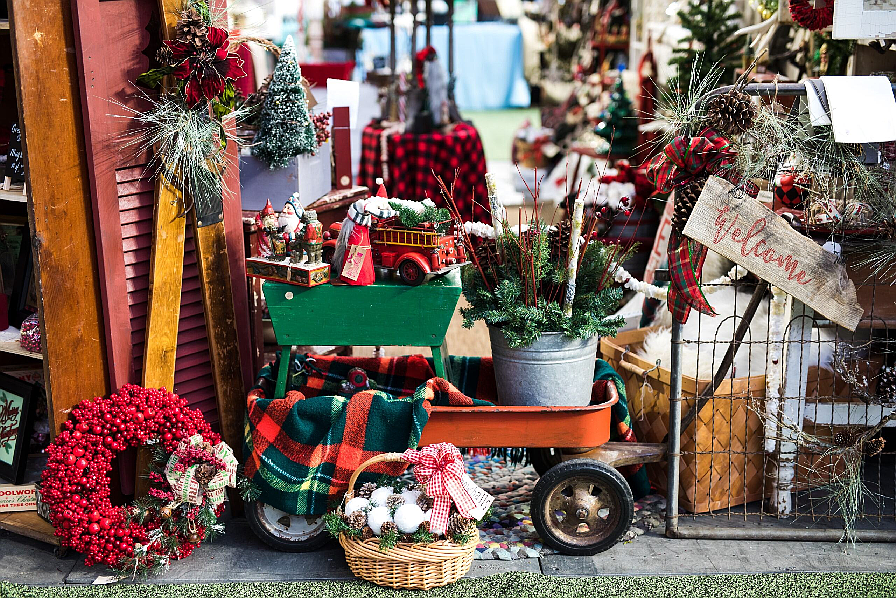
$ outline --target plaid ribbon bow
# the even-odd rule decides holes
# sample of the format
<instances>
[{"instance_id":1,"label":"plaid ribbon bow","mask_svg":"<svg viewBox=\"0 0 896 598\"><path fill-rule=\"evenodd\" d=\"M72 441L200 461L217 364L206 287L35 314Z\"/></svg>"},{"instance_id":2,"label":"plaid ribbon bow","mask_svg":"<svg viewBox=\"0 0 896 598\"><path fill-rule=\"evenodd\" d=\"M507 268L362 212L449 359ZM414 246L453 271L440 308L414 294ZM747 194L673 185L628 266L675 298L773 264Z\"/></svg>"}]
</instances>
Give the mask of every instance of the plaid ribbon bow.
<instances>
[{"instance_id":1,"label":"plaid ribbon bow","mask_svg":"<svg viewBox=\"0 0 896 598\"><path fill-rule=\"evenodd\" d=\"M188 467L183 471L178 471L176 466L180 459L176 452L170 457L165 469L165 476L170 485L175 496L175 502L183 503L202 504L204 495L212 506L220 504L226 497L226 486L235 487L238 462L234 456L231 448L225 442L221 442L211 448L210 453L225 463L225 468L218 471L204 489L196 479L196 474L201 463L197 463ZM200 433L180 442L178 449L183 450L189 446L202 447L204 441Z\"/></svg>"},{"instance_id":2,"label":"plaid ribbon bow","mask_svg":"<svg viewBox=\"0 0 896 598\"><path fill-rule=\"evenodd\" d=\"M457 448L449 443L438 443L419 450L408 449L402 455L403 459L415 465L414 472L416 479L426 486L426 494L434 500L430 524L431 531L436 534L446 534L451 503L453 501L461 515L468 517L477 504L464 486L462 481L465 474L463 459Z\"/></svg>"},{"instance_id":3,"label":"plaid ribbon bow","mask_svg":"<svg viewBox=\"0 0 896 598\"><path fill-rule=\"evenodd\" d=\"M749 180L744 180L734 169L736 154L731 147L730 142L708 126L695 137L679 136L665 146L663 152L650 160L646 167L646 175L649 182L653 184L658 192L666 193L702 177L712 174L722 177L741 188L752 197L758 196L758 187ZM668 299L668 307L675 320L683 323L687 321L691 308L713 317L716 313L706 299L700 287L699 280L708 249L701 244L673 231L668 248L668 258L671 284Z\"/></svg>"},{"instance_id":4,"label":"plaid ribbon bow","mask_svg":"<svg viewBox=\"0 0 896 598\"><path fill-rule=\"evenodd\" d=\"M689 183L696 178L712 174L725 178L735 185L742 187L745 193L753 197L758 196L758 187L749 180L744 180L734 169L736 154L731 148L730 142L711 128L705 128L697 136L691 137L678 136L665 146L663 153L657 155L649 161L646 167L646 175L649 182L653 184L658 192L667 193L679 186Z\"/></svg>"}]
</instances>

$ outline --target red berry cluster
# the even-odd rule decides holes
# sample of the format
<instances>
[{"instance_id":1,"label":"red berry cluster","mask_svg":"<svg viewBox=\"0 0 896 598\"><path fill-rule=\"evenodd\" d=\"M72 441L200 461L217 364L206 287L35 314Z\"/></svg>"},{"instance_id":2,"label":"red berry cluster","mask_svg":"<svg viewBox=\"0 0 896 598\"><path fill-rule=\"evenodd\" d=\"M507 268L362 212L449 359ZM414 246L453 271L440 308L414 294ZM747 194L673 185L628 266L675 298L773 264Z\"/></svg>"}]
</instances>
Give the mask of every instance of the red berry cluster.
<instances>
[{"instance_id":1,"label":"red berry cluster","mask_svg":"<svg viewBox=\"0 0 896 598\"><path fill-rule=\"evenodd\" d=\"M331 114L329 111L324 113L316 114L311 116L312 122L314 126L316 135L316 143L318 147L329 140L330 136L330 122Z\"/></svg>"},{"instance_id":2,"label":"red berry cluster","mask_svg":"<svg viewBox=\"0 0 896 598\"><path fill-rule=\"evenodd\" d=\"M134 385L127 385L108 398L85 399L74 408L62 431L48 448L49 460L42 476L41 492L51 511L51 520L63 547L70 547L86 555L85 563L89 566L101 562L117 569L123 560L134 555L136 543L147 547L148 553L177 558L188 556L199 543L190 543L181 537L177 554L169 554L158 540L150 541L150 532L162 526L161 514L154 513L141 524L127 520L127 507L111 505L109 473L113 456L131 446L141 446L157 440L167 453L174 452L180 440L198 433L208 442L216 445L221 439L204 420L201 412L187 407L184 399L163 389L148 389ZM176 532L166 531L167 536Z\"/></svg>"}]
</instances>

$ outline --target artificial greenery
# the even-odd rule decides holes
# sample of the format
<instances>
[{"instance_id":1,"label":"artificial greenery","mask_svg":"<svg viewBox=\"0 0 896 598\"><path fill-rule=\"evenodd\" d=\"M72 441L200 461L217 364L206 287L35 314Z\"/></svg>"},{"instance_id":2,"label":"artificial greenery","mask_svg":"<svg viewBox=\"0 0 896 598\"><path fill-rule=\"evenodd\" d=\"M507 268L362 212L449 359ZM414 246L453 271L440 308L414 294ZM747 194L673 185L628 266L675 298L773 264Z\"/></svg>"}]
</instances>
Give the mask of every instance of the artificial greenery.
<instances>
[{"instance_id":1,"label":"artificial greenery","mask_svg":"<svg viewBox=\"0 0 896 598\"><path fill-rule=\"evenodd\" d=\"M386 552L395 547L398 542L400 537L397 531L391 530L379 536L378 547L381 552Z\"/></svg>"},{"instance_id":2,"label":"artificial greenery","mask_svg":"<svg viewBox=\"0 0 896 598\"><path fill-rule=\"evenodd\" d=\"M462 272L463 294L471 306L460 309L465 328L472 328L476 320L482 320L490 326L500 327L510 347L526 347L536 341L543 332L561 332L571 338L588 338L595 335L613 335L625 320L620 316L612 317L622 296L622 287L607 285L610 262L616 260L617 247L594 241L587 246L576 276L575 293L571 318L565 317L561 304L568 278L566 264L552 257L549 231L542 226L523 236L530 240L522 243L508 227L496 241L505 251L504 263L490 265L485 272L487 283L477 268L466 266Z\"/></svg>"},{"instance_id":3,"label":"artificial greenery","mask_svg":"<svg viewBox=\"0 0 896 598\"><path fill-rule=\"evenodd\" d=\"M743 36L733 35L740 27L741 14L735 9L733 0L688 0L678 12L678 17L688 34L679 40L679 45L674 50L668 64L678 69L678 76L668 84L671 89L683 92L691 88L694 75L703 80L715 65L719 65L723 71L734 68L740 61L740 56L743 51ZM724 72L723 76L731 80L732 73Z\"/></svg>"},{"instance_id":4,"label":"artificial greenery","mask_svg":"<svg viewBox=\"0 0 896 598\"><path fill-rule=\"evenodd\" d=\"M414 228L426 223L432 223L436 225L436 232L443 233L451 226L451 218L449 210L445 208L438 208L427 203L423 203L424 209L419 212L407 206L397 202L389 202L390 207L397 212L403 227Z\"/></svg>"},{"instance_id":5,"label":"artificial greenery","mask_svg":"<svg viewBox=\"0 0 896 598\"><path fill-rule=\"evenodd\" d=\"M283 46L263 105L258 120L258 128L252 147L252 154L269 165L272 169L286 167L291 159L299 155L312 154L317 151L316 134L309 112L308 103L301 81L302 77L295 51L293 39L289 35Z\"/></svg>"}]
</instances>

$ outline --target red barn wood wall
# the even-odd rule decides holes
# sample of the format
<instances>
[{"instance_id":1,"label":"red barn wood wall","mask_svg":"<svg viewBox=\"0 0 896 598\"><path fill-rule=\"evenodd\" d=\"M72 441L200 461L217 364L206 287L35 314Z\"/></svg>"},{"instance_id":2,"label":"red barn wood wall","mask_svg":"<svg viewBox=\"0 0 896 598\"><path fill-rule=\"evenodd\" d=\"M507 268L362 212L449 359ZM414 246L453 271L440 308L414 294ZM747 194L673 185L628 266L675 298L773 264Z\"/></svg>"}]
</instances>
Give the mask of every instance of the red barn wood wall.
<instances>
[{"instance_id":1,"label":"red barn wood wall","mask_svg":"<svg viewBox=\"0 0 896 598\"><path fill-rule=\"evenodd\" d=\"M159 22L156 0L73 0L77 63L81 74L83 114L103 302L110 383L113 389L129 382L141 382L154 201L153 182L147 169L148 155L136 155L134 148L125 147L131 122L127 107L144 110L147 105L132 82L148 68L149 60L144 53L152 40L147 25ZM218 420L203 308L191 228L188 224L186 243L174 391L185 397L191 406L201 409L212 424ZM231 144L232 165L227 173L229 191L225 199L225 225L240 343L245 347L242 369L245 387L249 387L254 375L249 357L249 321L235 144Z\"/></svg>"}]
</instances>

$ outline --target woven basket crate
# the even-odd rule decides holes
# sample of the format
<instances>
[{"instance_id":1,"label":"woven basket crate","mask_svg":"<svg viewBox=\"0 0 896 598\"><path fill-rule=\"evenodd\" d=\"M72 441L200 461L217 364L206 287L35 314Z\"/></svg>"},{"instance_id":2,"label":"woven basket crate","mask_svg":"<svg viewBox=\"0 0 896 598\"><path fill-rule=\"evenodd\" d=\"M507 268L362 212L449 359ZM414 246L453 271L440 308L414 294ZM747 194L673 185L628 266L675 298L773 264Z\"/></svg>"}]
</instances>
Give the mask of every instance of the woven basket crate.
<instances>
[{"instance_id":1,"label":"woven basket crate","mask_svg":"<svg viewBox=\"0 0 896 598\"><path fill-rule=\"evenodd\" d=\"M459 545L445 539L427 544L413 543L399 543L387 551L380 550L378 537L360 541L340 533L339 542L345 551L346 561L355 576L379 585L400 589L416 589L425 590L453 583L465 575L470 569L478 540L478 530L474 537L464 545ZM374 457L363 463L354 473L349 482L348 488L353 490L358 477L367 467L380 462L404 462L399 453L385 453Z\"/></svg>"},{"instance_id":2,"label":"woven basket crate","mask_svg":"<svg viewBox=\"0 0 896 598\"><path fill-rule=\"evenodd\" d=\"M698 513L739 505L763 498L763 468L762 423L758 415L749 409L750 399L763 399L765 394L765 377L725 379L715 394L718 398L701 410L696 421L682 434L679 503L687 511ZM618 334L614 339L601 339L601 355L620 374L625 382L633 428L639 440L645 442L663 442L668 432L671 371L664 367L657 368L634 354L651 328L643 328ZM694 406L696 395L712 382L684 376L682 380L682 415ZM647 464L650 485L665 492L667 484L666 463Z\"/></svg>"},{"instance_id":3,"label":"woven basket crate","mask_svg":"<svg viewBox=\"0 0 896 598\"><path fill-rule=\"evenodd\" d=\"M723 380L709 404L702 409L694 423L682 434L679 488L679 504L684 510L699 513L740 505L768 497L775 468L764 453L762 420L750 407L751 401L760 405L765 398L766 382L764 375ZM614 338L602 338L600 346L602 357L619 373L625 382L633 428L640 442L664 443L668 433L671 373L668 368L656 366L633 354L640 348L644 338L653 328L642 328L620 333ZM830 458L800 450L794 480L794 491L829 484L831 476L843 469L842 464ZM682 416L695 406L695 398L711 381L682 376ZM808 394L835 393L829 389L831 374L811 367L808 378ZM667 463L646 464L650 484L665 493L667 486ZM833 435L833 431L814 430L818 436Z\"/></svg>"}]
</instances>

